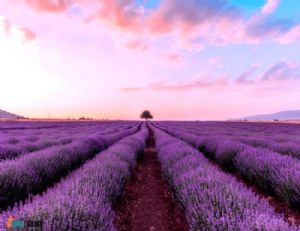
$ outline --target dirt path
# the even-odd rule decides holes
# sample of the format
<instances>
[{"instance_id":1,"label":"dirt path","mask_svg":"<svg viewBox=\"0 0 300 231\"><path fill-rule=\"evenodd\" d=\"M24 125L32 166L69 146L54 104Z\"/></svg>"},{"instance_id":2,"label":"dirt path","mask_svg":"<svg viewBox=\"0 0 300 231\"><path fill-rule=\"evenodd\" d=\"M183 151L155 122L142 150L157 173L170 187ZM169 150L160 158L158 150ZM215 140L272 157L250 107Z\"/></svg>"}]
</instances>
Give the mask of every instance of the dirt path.
<instances>
[{"instance_id":1,"label":"dirt path","mask_svg":"<svg viewBox=\"0 0 300 231\"><path fill-rule=\"evenodd\" d=\"M157 159L155 144L155 142L152 131L150 129L144 154L138 159L137 167L133 171L130 179L125 187L124 192L115 208L116 216L115 222L116 228L120 231L184 231L189 229L183 213L176 202L173 200L166 184L162 178L162 174L160 165Z\"/></svg>"}]
</instances>

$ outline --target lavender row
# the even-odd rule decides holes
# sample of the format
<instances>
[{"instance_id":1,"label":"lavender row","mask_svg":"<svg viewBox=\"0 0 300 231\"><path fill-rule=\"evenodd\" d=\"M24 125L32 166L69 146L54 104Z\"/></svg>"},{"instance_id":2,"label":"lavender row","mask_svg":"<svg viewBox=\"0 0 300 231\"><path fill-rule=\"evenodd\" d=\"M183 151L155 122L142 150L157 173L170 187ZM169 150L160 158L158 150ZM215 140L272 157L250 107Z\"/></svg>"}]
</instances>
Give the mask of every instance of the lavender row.
<instances>
[{"instance_id":1,"label":"lavender row","mask_svg":"<svg viewBox=\"0 0 300 231\"><path fill-rule=\"evenodd\" d=\"M282 154L287 155L300 159L300 145L294 142L288 141L290 142L276 142L267 140L259 139L251 139L247 138L249 139L240 139L241 142L252 146L257 147L267 148L275 152L278 152Z\"/></svg>"},{"instance_id":2,"label":"lavender row","mask_svg":"<svg viewBox=\"0 0 300 231\"><path fill-rule=\"evenodd\" d=\"M114 218L113 205L122 192L123 186L126 180L130 175L130 170L135 166L138 153L143 150L148 133L145 125L143 125L141 131L123 139L106 150L98 154L96 157L85 164L55 186L42 195L35 196L32 201L7 211L0 216L0 225L2 220L5 221L9 215L13 214L17 218L26 218L32 220L43 220L43 230L46 231L58 230L62 231L67 230L77 231L86 230L111 231L115 230L113 223Z\"/></svg>"},{"instance_id":3,"label":"lavender row","mask_svg":"<svg viewBox=\"0 0 300 231\"><path fill-rule=\"evenodd\" d=\"M109 120L111 121L46 121L40 120L42 121L36 120L37 121L31 120L29 121L13 121L1 122L0 125L0 130L4 131L9 130L24 130L31 129L29 130L36 129L36 130L43 129L60 128L75 127L94 126L96 125L103 124L111 126L115 126L116 122L116 121ZM126 121L117 121L117 123L122 123L127 124L132 122Z\"/></svg>"},{"instance_id":4,"label":"lavender row","mask_svg":"<svg viewBox=\"0 0 300 231\"><path fill-rule=\"evenodd\" d=\"M89 125L83 126L77 127L79 126L70 127L70 126L54 128L46 128L37 130L33 129L19 130L10 130L0 131L0 144L16 144L23 141L38 141L41 136L44 138L51 138L62 137L68 135L74 135L82 133L82 132L91 134L95 132L103 131L112 129L116 130L118 128L125 128L134 124L129 123L117 123L112 126L105 123L100 123L93 126Z\"/></svg>"},{"instance_id":5,"label":"lavender row","mask_svg":"<svg viewBox=\"0 0 300 231\"><path fill-rule=\"evenodd\" d=\"M118 140L137 131L139 126L137 126L112 134L100 136L91 136L79 139L67 145L54 147L37 152L31 153L14 160L9 160L0 162L0 204L2 208L24 199L28 197L31 194L35 194L43 191L50 185L58 181L62 177L66 175L77 167L83 164L87 160L93 158L99 151L103 150Z\"/></svg>"},{"instance_id":6,"label":"lavender row","mask_svg":"<svg viewBox=\"0 0 300 231\"><path fill-rule=\"evenodd\" d=\"M249 181L254 183L265 190L275 194L280 198L284 200L291 206L300 209L300 165L299 161L294 158L287 156L283 156L275 152L262 148L248 148L237 154L234 160L235 165L238 171Z\"/></svg>"},{"instance_id":7,"label":"lavender row","mask_svg":"<svg viewBox=\"0 0 300 231\"><path fill-rule=\"evenodd\" d=\"M300 137L300 125L282 124L260 124L252 123L248 124L244 123L222 123L218 122L212 123L205 122L207 123L186 122L182 123L179 122L170 124L178 127L176 128L180 127L188 132L201 136L210 137L208 136L215 137L217 136L221 139L241 141L243 143L248 144L255 147L261 147L268 148L274 151L300 159L300 143L299 145Z\"/></svg>"},{"instance_id":8,"label":"lavender row","mask_svg":"<svg viewBox=\"0 0 300 231\"><path fill-rule=\"evenodd\" d=\"M40 137L34 136L27 138L25 142L19 142L11 144L0 144L0 161L6 159L12 159L25 154L32 152L37 151L56 145L62 145L66 144L71 143L73 139L91 134L96 135L101 135L111 133L115 133L123 129L120 127L113 128L110 126L109 128L101 126L102 130L98 130L100 126L96 126L87 130L81 128L81 130L77 135L73 134L68 136L67 134L60 133L60 137L52 138L51 139L47 138ZM53 131L55 135L56 131ZM14 141L13 139L9 141ZM66 131L63 132L66 133Z\"/></svg>"},{"instance_id":9,"label":"lavender row","mask_svg":"<svg viewBox=\"0 0 300 231\"><path fill-rule=\"evenodd\" d=\"M190 230L206 230L210 231L217 230L226 230L231 231L246 230L263 230L274 231L297 230L297 228L286 223L280 215L276 214L266 201L257 197L254 193L232 177L224 173L216 167L210 164L208 160L199 152L184 142L177 139L155 128L155 135L158 151L158 155L166 180L180 202L183 208L190 226Z\"/></svg>"},{"instance_id":10,"label":"lavender row","mask_svg":"<svg viewBox=\"0 0 300 231\"><path fill-rule=\"evenodd\" d=\"M285 142L300 143L300 125L292 124L286 124L264 123L253 123L219 122L189 122L164 122L160 124L162 124L177 128L184 129L194 132L201 136L218 136L222 137L226 139L246 139L277 143L287 143Z\"/></svg>"},{"instance_id":11,"label":"lavender row","mask_svg":"<svg viewBox=\"0 0 300 231\"><path fill-rule=\"evenodd\" d=\"M287 155L300 159L300 146L297 142L291 141L276 141L270 138L262 138L258 136L258 135L254 133L255 134L250 134L245 138L241 138L241 136L237 134L231 134L230 136L210 135L209 137L214 138L218 137L218 139L237 141L237 142L249 145L253 147L259 147L266 148L284 155ZM184 130L188 132L196 135L200 134L192 129L186 129ZM199 136L207 137L209 136L202 133L200 133L201 135Z\"/></svg>"},{"instance_id":12,"label":"lavender row","mask_svg":"<svg viewBox=\"0 0 300 231\"><path fill-rule=\"evenodd\" d=\"M211 159L219 163L224 169L232 171L237 171L246 179L250 182L255 184L259 187L267 192L275 195L288 203L292 207L300 208L300 163L298 159L275 152L265 148L256 148L234 141L230 141L218 138L206 138L200 137L177 130L167 129L171 133L184 140L196 147Z\"/></svg>"},{"instance_id":13,"label":"lavender row","mask_svg":"<svg viewBox=\"0 0 300 231\"><path fill-rule=\"evenodd\" d=\"M59 145L63 145L68 144L72 142L72 138L68 137L69 138L64 137L66 138L54 139L42 139L36 142L20 142L17 144L7 144L9 145L0 144L0 161L7 159L12 159L17 157L28 153L37 151L48 148L52 146Z\"/></svg>"},{"instance_id":14,"label":"lavender row","mask_svg":"<svg viewBox=\"0 0 300 231\"><path fill-rule=\"evenodd\" d=\"M263 148L269 149L270 151L277 152L281 154L286 155L297 158L299 161L300 157L300 144L298 144L294 142L288 141L290 142L277 142L270 140L263 139L257 138L250 138L252 137L244 138L223 137L219 136L210 136L212 140L213 139L226 140L230 142L233 141L233 143L243 143L238 145L239 146L246 146L242 144L244 144L252 146L252 147ZM190 133L196 134L198 133L194 133L192 129L187 131ZM255 133L251 135L255 136Z\"/></svg>"},{"instance_id":15,"label":"lavender row","mask_svg":"<svg viewBox=\"0 0 300 231\"><path fill-rule=\"evenodd\" d=\"M83 123L82 122L80 126L73 125L67 124L69 123L60 122L61 125L59 127L47 128L47 127L36 129L34 127L26 129L11 129L1 130L0 128L0 137L4 137L4 142L6 137L26 138L26 136L52 135L56 133L59 134L63 133L64 134L72 134L73 132L77 133L83 131L93 131L105 129L112 127L116 128L117 127L123 127L130 126L134 125L135 122L123 122L119 121L121 122L116 122L112 124L101 122L91 124L87 123ZM2 142L2 139L0 139L0 142ZM1 122L0 125L1 127Z\"/></svg>"}]
</instances>

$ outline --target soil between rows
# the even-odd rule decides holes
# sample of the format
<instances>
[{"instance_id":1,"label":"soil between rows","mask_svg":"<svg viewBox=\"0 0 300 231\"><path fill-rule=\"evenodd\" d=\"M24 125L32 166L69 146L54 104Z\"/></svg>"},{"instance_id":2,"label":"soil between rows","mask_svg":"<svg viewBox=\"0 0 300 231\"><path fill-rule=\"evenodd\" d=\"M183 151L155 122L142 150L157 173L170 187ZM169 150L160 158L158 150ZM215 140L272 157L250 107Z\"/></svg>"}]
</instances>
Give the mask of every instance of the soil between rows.
<instances>
[{"instance_id":1,"label":"soil between rows","mask_svg":"<svg viewBox=\"0 0 300 231\"><path fill-rule=\"evenodd\" d=\"M125 186L124 191L120 199L115 208L115 212L116 214L114 224L119 231L148 231L185 231L189 229L184 215L177 202L173 199L172 195L169 191L167 186L162 177L162 173L160 164L157 158L157 154L155 146L155 142L152 130L149 129L149 135L144 152L138 159L137 167L133 171L131 177Z\"/></svg>"}]
</instances>

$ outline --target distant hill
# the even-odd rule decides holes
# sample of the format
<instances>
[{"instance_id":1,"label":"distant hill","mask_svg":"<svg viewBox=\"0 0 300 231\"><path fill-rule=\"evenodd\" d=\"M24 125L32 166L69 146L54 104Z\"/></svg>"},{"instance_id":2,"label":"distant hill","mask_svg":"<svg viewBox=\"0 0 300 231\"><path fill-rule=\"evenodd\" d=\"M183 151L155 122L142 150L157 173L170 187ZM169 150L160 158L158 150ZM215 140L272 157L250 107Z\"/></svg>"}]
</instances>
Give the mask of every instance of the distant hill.
<instances>
[{"instance_id":1,"label":"distant hill","mask_svg":"<svg viewBox=\"0 0 300 231\"><path fill-rule=\"evenodd\" d=\"M15 119L22 118L24 117L11 113L10 113L0 109L0 119Z\"/></svg>"},{"instance_id":2,"label":"distant hill","mask_svg":"<svg viewBox=\"0 0 300 231\"><path fill-rule=\"evenodd\" d=\"M250 116L241 118L241 120L299 120L300 118L300 110L291 110L287 111L283 111L271 114L265 114Z\"/></svg>"}]
</instances>

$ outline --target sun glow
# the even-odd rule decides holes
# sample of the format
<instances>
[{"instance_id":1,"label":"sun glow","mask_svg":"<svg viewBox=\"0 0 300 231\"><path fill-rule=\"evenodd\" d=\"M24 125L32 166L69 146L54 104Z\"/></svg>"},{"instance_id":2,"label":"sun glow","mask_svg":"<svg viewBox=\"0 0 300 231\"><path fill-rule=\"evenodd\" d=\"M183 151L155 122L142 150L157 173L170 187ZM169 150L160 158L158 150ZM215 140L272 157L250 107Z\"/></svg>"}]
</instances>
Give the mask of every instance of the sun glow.
<instances>
[{"instance_id":1,"label":"sun glow","mask_svg":"<svg viewBox=\"0 0 300 231\"><path fill-rule=\"evenodd\" d=\"M36 102L40 102L42 98L45 98L53 90L59 86L59 85L52 76L41 68L41 59L38 46L38 41L25 42L20 31L15 27L9 35L2 33L0 36L0 61L1 65L0 72L0 84L1 88L0 95L0 100L2 105L7 104L11 106L20 104L20 101L30 104L34 104Z\"/></svg>"}]
</instances>

